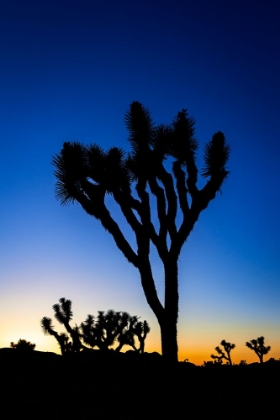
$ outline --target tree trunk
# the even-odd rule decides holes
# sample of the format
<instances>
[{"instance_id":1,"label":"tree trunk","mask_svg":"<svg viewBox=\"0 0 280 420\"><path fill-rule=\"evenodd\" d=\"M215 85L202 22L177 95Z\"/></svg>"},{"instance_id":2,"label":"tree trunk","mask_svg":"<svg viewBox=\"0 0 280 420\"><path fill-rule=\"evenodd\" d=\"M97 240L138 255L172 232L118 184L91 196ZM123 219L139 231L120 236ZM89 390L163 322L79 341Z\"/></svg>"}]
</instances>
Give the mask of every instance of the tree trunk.
<instances>
[{"instance_id":1,"label":"tree trunk","mask_svg":"<svg viewBox=\"0 0 280 420\"><path fill-rule=\"evenodd\" d=\"M170 363L178 362L177 328L178 314L179 295L178 294L178 268L177 259L169 257L164 265L165 273L165 302L164 315L163 320L160 320L161 335L162 349L162 354L166 361Z\"/></svg>"},{"instance_id":2,"label":"tree trunk","mask_svg":"<svg viewBox=\"0 0 280 420\"><path fill-rule=\"evenodd\" d=\"M167 363L174 363L178 362L178 356L177 333L177 320L172 322L168 319L168 315L164 320L160 322L161 336L162 355L164 359Z\"/></svg>"},{"instance_id":3,"label":"tree trunk","mask_svg":"<svg viewBox=\"0 0 280 420\"><path fill-rule=\"evenodd\" d=\"M160 326L161 332L162 355L167 363L174 363L178 361L177 331L178 309L179 296L178 293L178 271L177 258L169 255L164 262L165 280L165 303L164 308L159 300L157 294L149 260L147 258L141 261L139 269L142 285L147 301L154 313Z\"/></svg>"}]
</instances>

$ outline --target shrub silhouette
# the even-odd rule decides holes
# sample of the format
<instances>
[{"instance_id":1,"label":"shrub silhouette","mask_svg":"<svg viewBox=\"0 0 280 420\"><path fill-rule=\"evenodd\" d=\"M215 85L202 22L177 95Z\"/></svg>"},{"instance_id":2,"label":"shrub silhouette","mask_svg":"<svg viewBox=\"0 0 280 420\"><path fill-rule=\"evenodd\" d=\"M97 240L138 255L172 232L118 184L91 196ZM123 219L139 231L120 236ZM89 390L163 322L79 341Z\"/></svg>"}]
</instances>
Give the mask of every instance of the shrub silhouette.
<instances>
[{"instance_id":1,"label":"shrub silhouette","mask_svg":"<svg viewBox=\"0 0 280 420\"><path fill-rule=\"evenodd\" d=\"M100 222L113 238L117 246L126 258L139 272L142 286L147 302L156 316L161 332L162 354L167 361L178 362L177 327L179 304L178 279L178 261L182 248L201 213L217 195L229 173L226 166L229 157L230 149L222 132L216 132L204 148L204 165L200 174L207 180L202 190L197 187L198 171L195 160L198 142L195 136L194 119L189 116L186 109L180 110L170 125L155 125L149 111L139 101L133 101L124 118L129 135L130 152L126 153L121 148L113 147L106 151L96 144L86 146L78 142L65 142L59 154L54 155L52 162L55 168L56 186L56 196L62 205L78 202L89 215ZM110 194L118 205L135 236L137 247L136 252L126 239L125 234L112 216L105 201L106 194ZM163 264L165 293L163 306L158 296L150 260L150 244L154 245ZM152 196L155 197L157 218L159 222L159 230L153 225L151 214L153 209L150 203ZM172 161L170 171L166 164L169 157ZM176 225L179 212L181 217L180 226Z\"/></svg>"},{"instance_id":2,"label":"shrub silhouette","mask_svg":"<svg viewBox=\"0 0 280 420\"><path fill-rule=\"evenodd\" d=\"M232 366L232 362L230 354L231 350L235 348L236 347L235 344L232 344L223 340L222 340L220 344L223 346L224 350L224 352L218 345L215 349L218 354L219 355L211 355L211 358L214 359L214 360L222 363L223 359L224 360L231 366Z\"/></svg>"},{"instance_id":3,"label":"shrub silhouette","mask_svg":"<svg viewBox=\"0 0 280 420\"><path fill-rule=\"evenodd\" d=\"M17 343L12 342L10 343L10 347L19 351L27 352L35 350L36 344L32 344L32 343L23 339L19 339Z\"/></svg>"},{"instance_id":4,"label":"shrub silhouette","mask_svg":"<svg viewBox=\"0 0 280 420\"><path fill-rule=\"evenodd\" d=\"M204 361L203 365L201 366L206 367L218 366L222 365L222 359L220 357L216 357L214 361Z\"/></svg>"},{"instance_id":5,"label":"shrub silhouette","mask_svg":"<svg viewBox=\"0 0 280 420\"><path fill-rule=\"evenodd\" d=\"M267 354L271 350L271 346L265 346L264 343L264 337L262 336L255 339L253 339L248 342L246 342L246 346L255 352L259 358L261 364L262 362L263 364L263 356Z\"/></svg>"}]
</instances>

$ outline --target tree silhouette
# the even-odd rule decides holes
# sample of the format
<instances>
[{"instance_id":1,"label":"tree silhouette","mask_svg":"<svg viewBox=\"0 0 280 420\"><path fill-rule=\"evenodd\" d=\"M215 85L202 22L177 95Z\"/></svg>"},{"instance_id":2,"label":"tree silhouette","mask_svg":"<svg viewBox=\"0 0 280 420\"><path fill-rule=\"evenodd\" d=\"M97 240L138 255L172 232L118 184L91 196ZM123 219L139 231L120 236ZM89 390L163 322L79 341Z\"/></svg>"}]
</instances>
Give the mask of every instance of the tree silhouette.
<instances>
[{"instance_id":1,"label":"tree silhouette","mask_svg":"<svg viewBox=\"0 0 280 420\"><path fill-rule=\"evenodd\" d=\"M41 326L45 335L51 335L55 337L60 347L61 353L63 355L67 354L68 349L67 345L69 340L69 337L64 333L58 334L54 329L51 318L45 317L43 317L41 321Z\"/></svg>"},{"instance_id":2,"label":"tree silhouette","mask_svg":"<svg viewBox=\"0 0 280 420\"><path fill-rule=\"evenodd\" d=\"M124 345L129 345L136 351L141 353L144 352L144 343L148 333L150 330L147 321L139 322L137 316L131 316L125 312L117 312L110 310L106 313L100 310L96 318L89 314L87 318L80 326L81 336L85 344L86 344L93 348L97 346L100 350L105 351L109 349L117 340L118 344L114 351L120 351ZM139 341L139 349L135 345L134 335L136 335Z\"/></svg>"},{"instance_id":3,"label":"tree silhouette","mask_svg":"<svg viewBox=\"0 0 280 420\"><path fill-rule=\"evenodd\" d=\"M261 364L262 362L263 364L263 356L267 354L271 350L271 346L265 346L264 343L264 337L262 336L255 339L253 339L248 342L246 342L246 346L255 352L259 358Z\"/></svg>"},{"instance_id":4,"label":"tree silhouette","mask_svg":"<svg viewBox=\"0 0 280 420\"><path fill-rule=\"evenodd\" d=\"M73 329L70 325L70 321L73 317L72 306L72 301L61 298L58 304L53 305L56 320L65 326L67 334L55 332L51 318L45 317L41 318L41 326L45 334L54 336L59 344L62 356L68 353L78 352L82 349L86 348L81 342L93 348L97 347L102 351L106 351L118 341L118 344L114 351L120 351L124 345L129 345L136 351L140 353L144 353L144 345L146 337L150 330L147 321L139 322L137 316L131 316L125 312L116 312L112 310L105 311L98 311L97 318L89 314L85 320L78 328L77 324ZM135 345L134 336L136 335L139 341L139 349Z\"/></svg>"},{"instance_id":5,"label":"tree silhouette","mask_svg":"<svg viewBox=\"0 0 280 420\"><path fill-rule=\"evenodd\" d=\"M181 250L200 214L215 197L229 173L226 168L230 150L223 133L217 132L205 146L204 155L204 167L201 173L208 180L202 189L197 188L198 172L195 162L195 155L199 145L194 134L194 122L185 109L179 112L170 125L155 125L148 110L140 102L133 102L125 116L125 121L129 134L130 152L126 153L120 148L112 147L107 152L97 145L86 146L77 142L65 142L61 151L53 157L52 162L55 168L56 186L56 196L63 206L77 201L89 215L100 221L103 226L113 237L117 246L128 260L138 269L145 296L158 321L161 331L162 354L167 361L178 361L177 330L179 295L178 290L178 261ZM128 224L134 232L136 241L136 250L131 246L119 226L111 215L105 203L105 194L110 194L119 206ZM159 300L150 262L150 244L154 245L163 264L165 288L164 304ZM159 228L152 224L150 196L155 196ZM181 222L178 223L179 207L181 212ZM171 164L172 170L167 169Z\"/></svg>"},{"instance_id":6,"label":"tree silhouette","mask_svg":"<svg viewBox=\"0 0 280 420\"><path fill-rule=\"evenodd\" d=\"M19 339L17 343L12 342L10 343L10 347L17 350L25 352L33 351L35 349L36 345L37 344L32 344L32 343L23 339Z\"/></svg>"},{"instance_id":7,"label":"tree silhouette","mask_svg":"<svg viewBox=\"0 0 280 420\"><path fill-rule=\"evenodd\" d=\"M232 344L223 340L222 340L220 344L223 346L224 350L224 352L218 345L215 349L218 354L219 355L211 355L211 358L218 362L221 362L221 364L223 360L227 360L226 361L228 365L232 366L232 362L230 354L231 350L235 348L236 347L235 344Z\"/></svg>"},{"instance_id":8,"label":"tree silhouette","mask_svg":"<svg viewBox=\"0 0 280 420\"><path fill-rule=\"evenodd\" d=\"M79 329L76 325L73 329L70 325L73 316L72 307L72 301L61 298L58 304L53 304L53 309L55 313L55 317L59 323L63 324L67 332L69 336L63 333L59 335L54 329L51 318L43 317L41 321L41 326L45 334L54 336L58 342L61 350L61 354L64 355L70 352L79 352L83 347L83 346L80 340L80 334ZM68 340L70 335L72 342Z\"/></svg>"},{"instance_id":9,"label":"tree silhouette","mask_svg":"<svg viewBox=\"0 0 280 420\"><path fill-rule=\"evenodd\" d=\"M138 322L134 325L132 330L135 335L137 336L139 343L139 348L138 350L140 354L144 353L145 344L145 340L147 336L147 335L150 331L150 328L146 320L143 322Z\"/></svg>"},{"instance_id":10,"label":"tree silhouette","mask_svg":"<svg viewBox=\"0 0 280 420\"><path fill-rule=\"evenodd\" d=\"M86 322L81 324L81 329L83 333L83 338L84 342L92 347L97 346L101 350L108 350L115 342L118 336L123 333L128 324L130 316L125 312L116 312L112 310L108 310L106 314L104 311L99 311L95 321L93 315L88 315Z\"/></svg>"}]
</instances>

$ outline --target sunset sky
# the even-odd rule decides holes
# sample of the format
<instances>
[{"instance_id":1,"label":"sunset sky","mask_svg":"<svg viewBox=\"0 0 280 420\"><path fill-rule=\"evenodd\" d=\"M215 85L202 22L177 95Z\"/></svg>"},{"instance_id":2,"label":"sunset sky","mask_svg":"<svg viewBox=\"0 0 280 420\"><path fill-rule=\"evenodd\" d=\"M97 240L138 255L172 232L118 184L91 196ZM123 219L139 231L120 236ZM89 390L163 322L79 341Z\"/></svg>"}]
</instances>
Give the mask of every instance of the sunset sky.
<instances>
[{"instance_id":1,"label":"sunset sky","mask_svg":"<svg viewBox=\"0 0 280 420\"><path fill-rule=\"evenodd\" d=\"M279 218L280 136L280 3L276 0L227 0L167 1L143 0L137 5L134 1L34 0L2 0L0 10L0 131L0 349L21 338L36 343L36 350L60 352L55 339L43 335L39 320L44 316L53 317L52 306L62 297L72 300L74 315L72 325L81 323L89 313L94 315L100 310L112 309L127 312L147 320L151 327L146 346L147 351L160 351L160 334L156 319L145 299L138 272L123 256L108 233L78 205L63 207L55 198L52 156L60 151L64 141L78 140L86 144L97 143L105 149L116 146L128 149L127 133L124 122L124 115L132 101L139 101L149 108L156 123L170 123L178 111L185 107L196 120L196 134L201 146L197 155L197 165L201 169L204 144L219 130L223 132L232 149L228 166L230 175L221 192L201 215L182 251L179 263L179 358L198 364L210 359L210 355L223 338L237 345L231 356L236 364L243 358L250 362L257 361L256 355L245 346L245 342L263 335L266 343L272 347L269 357L280 358L280 223ZM153 251L151 259L156 279L159 296L163 297L163 273L161 264ZM113 201L110 207L114 216L115 208ZM55 322L58 332L64 330Z\"/></svg>"}]
</instances>

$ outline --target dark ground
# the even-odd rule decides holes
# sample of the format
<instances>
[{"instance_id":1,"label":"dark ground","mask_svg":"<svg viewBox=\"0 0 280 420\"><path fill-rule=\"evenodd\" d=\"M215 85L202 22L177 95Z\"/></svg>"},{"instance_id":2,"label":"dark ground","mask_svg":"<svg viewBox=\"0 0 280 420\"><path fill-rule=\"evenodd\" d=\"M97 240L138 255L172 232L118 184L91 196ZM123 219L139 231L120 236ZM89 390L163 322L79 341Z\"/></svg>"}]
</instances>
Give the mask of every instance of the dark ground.
<instances>
[{"instance_id":1,"label":"dark ground","mask_svg":"<svg viewBox=\"0 0 280 420\"><path fill-rule=\"evenodd\" d=\"M132 354L115 357L114 351L102 358L98 352L73 358L63 358L55 354L34 351L24 355L14 349L0 349L0 378L1 418L15 419L19 417L41 419L123 419L188 419L201 420L214 419L237 420L280 419L280 362L269 362L262 365L197 367L188 363L179 363L174 367L164 365L160 356L151 354L137 359Z\"/></svg>"}]
</instances>

